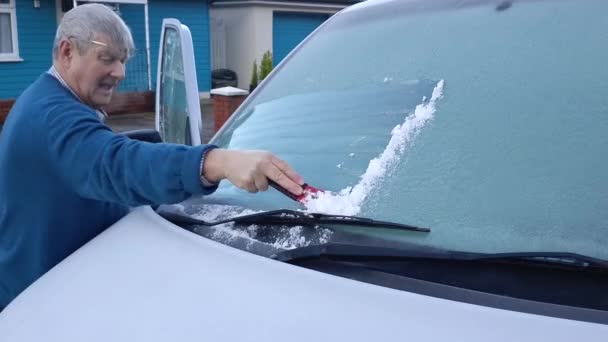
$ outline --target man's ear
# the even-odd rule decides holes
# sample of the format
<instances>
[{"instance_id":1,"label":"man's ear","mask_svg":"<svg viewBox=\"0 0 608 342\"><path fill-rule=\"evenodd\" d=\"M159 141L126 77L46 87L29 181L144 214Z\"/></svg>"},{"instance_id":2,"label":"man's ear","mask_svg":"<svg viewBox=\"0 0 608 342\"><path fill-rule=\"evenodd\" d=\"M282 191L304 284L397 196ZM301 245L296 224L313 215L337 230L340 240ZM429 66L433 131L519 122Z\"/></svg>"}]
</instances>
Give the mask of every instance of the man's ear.
<instances>
[{"instance_id":1,"label":"man's ear","mask_svg":"<svg viewBox=\"0 0 608 342\"><path fill-rule=\"evenodd\" d=\"M57 57L60 64L64 69L68 69L71 64L74 54L77 53L76 47L73 42L67 39L62 39L59 44Z\"/></svg>"}]
</instances>

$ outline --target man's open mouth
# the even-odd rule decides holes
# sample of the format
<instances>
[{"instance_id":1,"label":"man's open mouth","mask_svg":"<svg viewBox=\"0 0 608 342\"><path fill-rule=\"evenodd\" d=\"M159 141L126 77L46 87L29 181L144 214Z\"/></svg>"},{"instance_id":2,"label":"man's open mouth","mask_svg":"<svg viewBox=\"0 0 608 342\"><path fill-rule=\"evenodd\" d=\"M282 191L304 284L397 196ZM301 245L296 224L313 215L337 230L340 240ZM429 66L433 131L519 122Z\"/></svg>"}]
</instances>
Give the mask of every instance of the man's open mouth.
<instances>
[{"instance_id":1,"label":"man's open mouth","mask_svg":"<svg viewBox=\"0 0 608 342\"><path fill-rule=\"evenodd\" d=\"M100 89L106 92L112 92L115 86L115 84L101 84L100 87Z\"/></svg>"}]
</instances>

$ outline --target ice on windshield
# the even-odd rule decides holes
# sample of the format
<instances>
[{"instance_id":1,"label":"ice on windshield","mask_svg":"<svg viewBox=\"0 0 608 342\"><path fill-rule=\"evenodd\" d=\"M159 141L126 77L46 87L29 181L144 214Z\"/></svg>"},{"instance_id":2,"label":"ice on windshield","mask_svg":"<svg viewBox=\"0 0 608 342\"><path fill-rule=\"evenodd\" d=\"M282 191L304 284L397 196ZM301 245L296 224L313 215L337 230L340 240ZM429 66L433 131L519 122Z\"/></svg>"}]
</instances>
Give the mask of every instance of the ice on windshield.
<instances>
[{"instance_id":1,"label":"ice on windshield","mask_svg":"<svg viewBox=\"0 0 608 342\"><path fill-rule=\"evenodd\" d=\"M430 100L423 98L421 104L417 105L413 113L407 116L402 124L396 126L391 133L391 138L387 146L380 156L371 160L365 173L360 177L360 181L355 185L344 189L338 192L321 192L309 197L306 203L306 212L346 215L355 215L359 213L363 202L367 196L381 181L404 153L405 149L413 140L428 121L432 119L436 110L436 102L443 96L444 80L440 80L433 90Z\"/></svg>"},{"instance_id":2,"label":"ice on windshield","mask_svg":"<svg viewBox=\"0 0 608 342\"><path fill-rule=\"evenodd\" d=\"M313 244L323 244L328 242L332 234L330 229L319 227L308 228L307 232L303 226L282 226L264 227L257 225L237 226L233 222L209 227L200 227L194 230L201 235L222 243L246 250L256 254L267 255L282 250L304 247ZM199 206L187 208L181 205L172 205L173 208L191 217L209 222L218 221L238 216L250 215L261 212L230 205L222 205L206 204Z\"/></svg>"},{"instance_id":3,"label":"ice on windshield","mask_svg":"<svg viewBox=\"0 0 608 342\"><path fill-rule=\"evenodd\" d=\"M370 161L364 174L360 176L357 184L346 188L336 193L318 193L318 198L309 198L306 204L305 212L324 213L343 215L356 215L360 212L362 204L370 193L381 184L383 178L387 176L403 155L407 146L411 144L420 131L434 116L436 109L436 102L443 96L444 80L435 83L430 99L423 97L413 111L406 115L404 121L392 129L390 138L387 145L379 156ZM292 249L317 244L327 243L330 239L333 231L324 227L279 226L266 227L255 225L242 226L230 223L208 227L201 226L195 230L198 234L228 245L262 255L269 255L279 250ZM215 204L201 204L180 208L186 215L209 222L217 221L261 212L238 206ZM347 157L353 158L356 153L350 152Z\"/></svg>"}]
</instances>

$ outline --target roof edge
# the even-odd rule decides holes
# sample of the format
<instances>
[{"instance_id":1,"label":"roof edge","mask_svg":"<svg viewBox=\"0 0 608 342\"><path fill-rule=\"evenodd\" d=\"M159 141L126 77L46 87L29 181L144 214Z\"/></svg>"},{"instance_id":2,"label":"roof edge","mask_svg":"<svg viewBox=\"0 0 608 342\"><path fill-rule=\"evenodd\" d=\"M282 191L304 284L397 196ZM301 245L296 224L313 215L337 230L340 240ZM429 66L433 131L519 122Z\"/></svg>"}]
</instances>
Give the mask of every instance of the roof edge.
<instances>
[{"instance_id":1,"label":"roof edge","mask_svg":"<svg viewBox=\"0 0 608 342\"><path fill-rule=\"evenodd\" d=\"M249 6L253 5L274 6L299 7L306 8L315 7L340 10L351 5L361 2L361 0L323 0L303 1L281 0L209 0L210 5L219 7L232 6Z\"/></svg>"}]
</instances>

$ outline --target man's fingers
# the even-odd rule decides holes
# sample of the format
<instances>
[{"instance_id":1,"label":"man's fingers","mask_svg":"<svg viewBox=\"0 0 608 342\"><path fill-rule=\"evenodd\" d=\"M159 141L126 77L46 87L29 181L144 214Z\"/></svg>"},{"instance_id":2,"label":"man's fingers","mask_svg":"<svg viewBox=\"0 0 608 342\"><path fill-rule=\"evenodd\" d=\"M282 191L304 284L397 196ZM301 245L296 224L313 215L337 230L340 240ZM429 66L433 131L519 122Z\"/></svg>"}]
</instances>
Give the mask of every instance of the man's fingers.
<instances>
[{"instance_id":1,"label":"man's fingers","mask_svg":"<svg viewBox=\"0 0 608 342\"><path fill-rule=\"evenodd\" d=\"M262 174L257 174L254 179L255 187L260 191L266 191L268 188L268 181L267 177Z\"/></svg>"},{"instance_id":2,"label":"man's fingers","mask_svg":"<svg viewBox=\"0 0 608 342\"><path fill-rule=\"evenodd\" d=\"M257 193L258 191L258 189L254 181L255 180L250 180L252 181L247 182L244 187L245 190L251 193Z\"/></svg>"},{"instance_id":3,"label":"man's fingers","mask_svg":"<svg viewBox=\"0 0 608 342\"><path fill-rule=\"evenodd\" d=\"M303 190L300 184L296 183L273 164L269 164L268 169L264 171L266 177L272 180L288 191L296 195L302 194Z\"/></svg>"},{"instance_id":4,"label":"man's fingers","mask_svg":"<svg viewBox=\"0 0 608 342\"><path fill-rule=\"evenodd\" d=\"M277 183L277 184L295 195L301 195L303 191L302 186L304 183L303 178L296 172L284 161L278 158L271 153L266 151L230 151L222 154L219 150L216 155L225 156L220 161L219 165L223 168L223 178L227 178L232 183L238 187L251 192L263 191L267 190L269 179ZM211 160L205 160L205 164L212 164L214 154L208 156Z\"/></svg>"},{"instance_id":5,"label":"man's fingers","mask_svg":"<svg viewBox=\"0 0 608 342\"><path fill-rule=\"evenodd\" d=\"M304 182L303 178L284 161L273 155L271 159L272 164L279 170L281 174L286 176L298 185L303 186ZM272 178L277 182L280 180Z\"/></svg>"}]
</instances>

